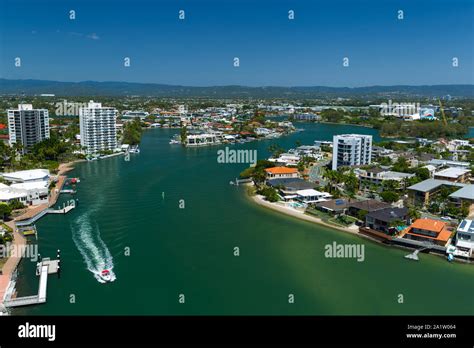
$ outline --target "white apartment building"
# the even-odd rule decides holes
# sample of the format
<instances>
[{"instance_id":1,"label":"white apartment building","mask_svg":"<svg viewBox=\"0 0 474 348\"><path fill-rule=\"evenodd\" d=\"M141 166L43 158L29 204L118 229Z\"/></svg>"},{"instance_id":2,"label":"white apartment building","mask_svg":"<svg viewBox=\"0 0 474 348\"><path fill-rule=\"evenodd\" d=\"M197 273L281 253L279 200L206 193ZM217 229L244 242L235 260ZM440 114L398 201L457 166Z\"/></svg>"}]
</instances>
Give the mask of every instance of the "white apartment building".
<instances>
[{"instance_id":1,"label":"white apartment building","mask_svg":"<svg viewBox=\"0 0 474 348\"><path fill-rule=\"evenodd\" d=\"M79 109L81 146L85 147L86 154L97 154L103 151L114 151L117 147L116 123L117 109L110 107L102 107L102 103L97 103L90 101L87 107L83 107Z\"/></svg>"},{"instance_id":2,"label":"white apartment building","mask_svg":"<svg viewBox=\"0 0 474 348\"><path fill-rule=\"evenodd\" d=\"M26 153L36 144L50 137L49 118L49 114L47 109L33 109L32 104L19 104L17 109L12 109L8 110L9 141L9 145L12 146L16 143L23 145L22 153Z\"/></svg>"},{"instance_id":3,"label":"white apartment building","mask_svg":"<svg viewBox=\"0 0 474 348\"><path fill-rule=\"evenodd\" d=\"M339 166L349 166L366 165L371 163L372 147L372 135L350 134L344 134L342 135L335 135L333 138L333 156L332 169L336 171Z\"/></svg>"}]
</instances>

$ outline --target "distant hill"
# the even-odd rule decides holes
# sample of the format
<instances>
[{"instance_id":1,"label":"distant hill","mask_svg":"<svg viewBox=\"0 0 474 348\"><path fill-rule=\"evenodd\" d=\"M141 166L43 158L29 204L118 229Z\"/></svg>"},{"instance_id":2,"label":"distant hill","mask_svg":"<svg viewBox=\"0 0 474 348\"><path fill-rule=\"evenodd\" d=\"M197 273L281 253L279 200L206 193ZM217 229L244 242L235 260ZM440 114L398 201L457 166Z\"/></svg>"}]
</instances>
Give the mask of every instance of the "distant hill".
<instances>
[{"instance_id":1,"label":"distant hill","mask_svg":"<svg viewBox=\"0 0 474 348\"><path fill-rule=\"evenodd\" d=\"M450 95L456 97L474 97L474 85L436 85L414 86L403 85L389 86L376 86L351 88L345 87L327 87L321 86L299 87L279 87L275 86L259 87L252 87L232 85L224 86L199 87L146 83L84 81L80 82L64 82L41 80L20 80L0 79L0 95L17 94L33 95L46 94L54 94L58 96L92 96L96 95L107 96L128 96L132 95L164 97L203 97L226 98L306 98L329 97L347 97L383 95L439 96Z\"/></svg>"}]
</instances>

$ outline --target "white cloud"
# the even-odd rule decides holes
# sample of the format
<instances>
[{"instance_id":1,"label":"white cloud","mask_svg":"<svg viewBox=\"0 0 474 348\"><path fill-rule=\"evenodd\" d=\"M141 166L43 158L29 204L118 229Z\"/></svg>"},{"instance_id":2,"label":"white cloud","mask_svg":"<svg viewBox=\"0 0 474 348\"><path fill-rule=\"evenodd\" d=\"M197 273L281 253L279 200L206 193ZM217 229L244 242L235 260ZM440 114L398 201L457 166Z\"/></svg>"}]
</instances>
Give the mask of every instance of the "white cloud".
<instances>
[{"instance_id":1,"label":"white cloud","mask_svg":"<svg viewBox=\"0 0 474 348\"><path fill-rule=\"evenodd\" d=\"M93 40L99 40L100 38L96 33L92 33L88 35L87 34L87 38L89 38Z\"/></svg>"}]
</instances>

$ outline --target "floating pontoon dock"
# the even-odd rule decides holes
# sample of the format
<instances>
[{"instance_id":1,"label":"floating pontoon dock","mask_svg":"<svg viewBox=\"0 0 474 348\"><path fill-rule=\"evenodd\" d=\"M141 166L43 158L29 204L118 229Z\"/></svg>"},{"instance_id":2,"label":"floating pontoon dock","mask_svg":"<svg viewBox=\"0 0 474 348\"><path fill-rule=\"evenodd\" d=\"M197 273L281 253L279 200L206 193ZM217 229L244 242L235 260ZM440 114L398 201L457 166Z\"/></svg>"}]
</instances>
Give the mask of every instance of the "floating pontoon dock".
<instances>
[{"instance_id":1,"label":"floating pontoon dock","mask_svg":"<svg viewBox=\"0 0 474 348\"><path fill-rule=\"evenodd\" d=\"M4 302L4 306L8 308L38 304L45 303L47 298L47 283L49 274L53 274L59 272L59 260L50 260L49 258L45 258L40 262L37 265L36 275L39 275L39 287L37 295L20 297L16 298L11 298L11 293L7 295Z\"/></svg>"}]
</instances>

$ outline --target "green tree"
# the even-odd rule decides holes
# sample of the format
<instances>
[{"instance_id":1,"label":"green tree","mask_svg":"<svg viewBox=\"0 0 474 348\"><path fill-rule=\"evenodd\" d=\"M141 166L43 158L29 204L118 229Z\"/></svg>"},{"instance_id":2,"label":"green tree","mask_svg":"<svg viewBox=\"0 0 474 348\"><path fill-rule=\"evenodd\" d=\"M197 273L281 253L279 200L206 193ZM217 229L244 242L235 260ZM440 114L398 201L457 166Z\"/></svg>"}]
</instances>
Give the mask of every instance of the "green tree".
<instances>
[{"instance_id":1,"label":"green tree","mask_svg":"<svg viewBox=\"0 0 474 348\"><path fill-rule=\"evenodd\" d=\"M385 191L380 194L380 195L382 199L386 202L391 203L395 202L399 200L399 195L397 192L391 191Z\"/></svg>"},{"instance_id":2,"label":"green tree","mask_svg":"<svg viewBox=\"0 0 474 348\"><path fill-rule=\"evenodd\" d=\"M386 180L385 182L384 180L382 186L384 190L389 191L395 191L399 189L400 187L399 182L395 180Z\"/></svg>"},{"instance_id":3,"label":"green tree","mask_svg":"<svg viewBox=\"0 0 474 348\"><path fill-rule=\"evenodd\" d=\"M399 157L395 163L392 167L393 172L394 171L407 173L410 171L410 167L408 162L405 157Z\"/></svg>"},{"instance_id":4,"label":"green tree","mask_svg":"<svg viewBox=\"0 0 474 348\"><path fill-rule=\"evenodd\" d=\"M0 202L0 216L2 216L2 219L5 220L5 217L10 215L12 211L12 209L10 205L2 202L1 204Z\"/></svg>"},{"instance_id":5,"label":"green tree","mask_svg":"<svg viewBox=\"0 0 474 348\"><path fill-rule=\"evenodd\" d=\"M421 181L426 180L430 178L430 173L428 169L423 167L421 168L416 169L415 173L416 175Z\"/></svg>"},{"instance_id":6,"label":"green tree","mask_svg":"<svg viewBox=\"0 0 474 348\"><path fill-rule=\"evenodd\" d=\"M180 139L182 144L186 144L187 136L187 127L182 125L181 124L180 135Z\"/></svg>"},{"instance_id":7,"label":"green tree","mask_svg":"<svg viewBox=\"0 0 474 348\"><path fill-rule=\"evenodd\" d=\"M368 211L366 210L359 210L357 214L357 218L362 221L365 221L366 216L368 213Z\"/></svg>"},{"instance_id":8,"label":"green tree","mask_svg":"<svg viewBox=\"0 0 474 348\"><path fill-rule=\"evenodd\" d=\"M277 192L276 189L275 189L271 187L265 187L258 191L258 193L264 196L266 200L271 202L275 202L279 200L279 197Z\"/></svg>"},{"instance_id":9,"label":"green tree","mask_svg":"<svg viewBox=\"0 0 474 348\"><path fill-rule=\"evenodd\" d=\"M415 207L410 207L408 213L409 217L413 220L415 220L421 218L421 214L418 209L414 208Z\"/></svg>"},{"instance_id":10,"label":"green tree","mask_svg":"<svg viewBox=\"0 0 474 348\"><path fill-rule=\"evenodd\" d=\"M349 196L353 197L358 189L359 185L359 181L357 177L354 172L355 171L351 171L349 174L343 175L342 180L344 182L346 190L349 195Z\"/></svg>"},{"instance_id":11,"label":"green tree","mask_svg":"<svg viewBox=\"0 0 474 348\"><path fill-rule=\"evenodd\" d=\"M141 139L142 131L141 122L139 118L137 118L130 122L127 122L124 126L122 138L122 142L125 144L133 145L137 145L140 143Z\"/></svg>"},{"instance_id":12,"label":"green tree","mask_svg":"<svg viewBox=\"0 0 474 348\"><path fill-rule=\"evenodd\" d=\"M382 157L378 159L379 164L383 166L388 166L392 164L392 161L390 157L384 156L386 157Z\"/></svg>"}]
</instances>

